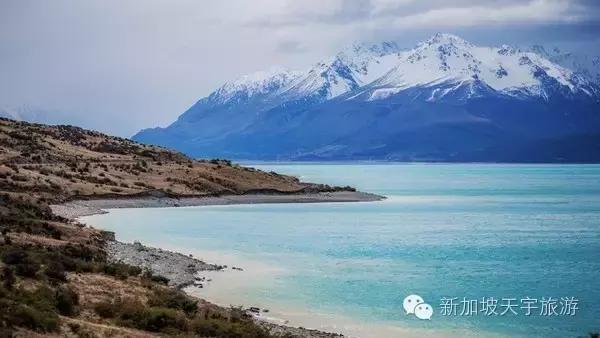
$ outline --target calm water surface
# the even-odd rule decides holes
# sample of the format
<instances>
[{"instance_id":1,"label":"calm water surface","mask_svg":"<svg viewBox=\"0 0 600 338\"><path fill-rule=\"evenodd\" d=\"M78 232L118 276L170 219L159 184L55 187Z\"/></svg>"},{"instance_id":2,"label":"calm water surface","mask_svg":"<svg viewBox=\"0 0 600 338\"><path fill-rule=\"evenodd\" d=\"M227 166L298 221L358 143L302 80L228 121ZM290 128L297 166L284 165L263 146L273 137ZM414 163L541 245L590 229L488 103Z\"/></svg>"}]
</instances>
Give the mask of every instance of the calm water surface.
<instances>
[{"instance_id":1,"label":"calm water surface","mask_svg":"<svg viewBox=\"0 0 600 338\"><path fill-rule=\"evenodd\" d=\"M340 314L366 322L417 328L484 330L506 335L573 337L600 330L600 165L382 164L301 164L287 165L259 164L258 168L296 175L306 181L355 186L361 190L386 195L387 201L371 203L291 204L219 206L164 209L122 209L87 218L86 222L117 232L118 239L191 250L214 250L252 259L282 269L269 283L259 283L243 290L242 300L259 299L265 304L286 304L291 307L316 309L320 312ZM492 297L498 299L498 313L504 310L500 305L502 298L515 298L521 307L520 299L528 297L539 300L530 316L524 316L525 309L515 309L519 314L460 316L462 297L470 300ZM579 304L574 316L540 316L542 297L575 297ZM422 321L404 314L402 302L405 296L417 292L436 310L431 321ZM441 312L442 297L458 297L457 316L444 316Z\"/></svg>"}]
</instances>

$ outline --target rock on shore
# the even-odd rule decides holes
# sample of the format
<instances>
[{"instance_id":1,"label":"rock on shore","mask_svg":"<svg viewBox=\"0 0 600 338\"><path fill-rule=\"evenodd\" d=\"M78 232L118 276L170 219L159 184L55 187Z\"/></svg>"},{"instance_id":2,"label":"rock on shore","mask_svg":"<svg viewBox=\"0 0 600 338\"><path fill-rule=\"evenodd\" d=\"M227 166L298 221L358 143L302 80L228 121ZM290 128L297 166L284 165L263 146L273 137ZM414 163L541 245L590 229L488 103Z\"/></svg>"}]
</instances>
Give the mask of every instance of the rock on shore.
<instances>
[{"instance_id":1,"label":"rock on shore","mask_svg":"<svg viewBox=\"0 0 600 338\"><path fill-rule=\"evenodd\" d=\"M282 325L272 323L264 321L257 321L258 325L262 326L268 332L273 335L279 335L283 337L306 338L342 338L346 336L336 333L332 333L311 329L300 327L293 327Z\"/></svg>"},{"instance_id":2,"label":"rock on shore","mask_svg":"<svg viewBox=\"0 0 600 338\"><path fill-rule=\"evenodd\" d=\"M220 270L224 268L219 265L209 264L195 258L171 251L145 246L138 242L132 244L115 241L106 241L105 247L109 260L113 262L120 262L139 267L150 271L155 275L159 275L169 279L169 285L174 287L181 288L185 287L194 283L196 273L200 271L215 270Z\"/></svg>"}]
</instances>

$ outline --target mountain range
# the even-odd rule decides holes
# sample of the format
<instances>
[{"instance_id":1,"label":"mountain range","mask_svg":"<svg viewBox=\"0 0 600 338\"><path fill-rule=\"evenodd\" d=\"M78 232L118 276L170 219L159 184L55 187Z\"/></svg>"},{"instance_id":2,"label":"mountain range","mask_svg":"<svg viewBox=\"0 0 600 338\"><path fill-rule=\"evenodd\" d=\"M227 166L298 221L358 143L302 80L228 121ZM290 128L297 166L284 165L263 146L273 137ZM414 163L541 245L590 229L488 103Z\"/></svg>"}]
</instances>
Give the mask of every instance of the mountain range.
<instances>
[{"instance_id":1,"label":"mountain range","mask_svg":"<svg viewBox=\"0 0 600 338\"><path fill-rule=\"evenodd\" d=\"M304 71L293 71L277 68L244 76L225 84L193 105L168 127L141 130L133 140L174 148L194 157L222 157L253 160L355 160L525 162L600 162L600 59L583 58L555 49L548 51L540 45L524 50L504 45L497 47L477 46L455 35L438 33L410 50L400 49L393 41L374 45L356 44Z\"/></svg>"}]
</instances>

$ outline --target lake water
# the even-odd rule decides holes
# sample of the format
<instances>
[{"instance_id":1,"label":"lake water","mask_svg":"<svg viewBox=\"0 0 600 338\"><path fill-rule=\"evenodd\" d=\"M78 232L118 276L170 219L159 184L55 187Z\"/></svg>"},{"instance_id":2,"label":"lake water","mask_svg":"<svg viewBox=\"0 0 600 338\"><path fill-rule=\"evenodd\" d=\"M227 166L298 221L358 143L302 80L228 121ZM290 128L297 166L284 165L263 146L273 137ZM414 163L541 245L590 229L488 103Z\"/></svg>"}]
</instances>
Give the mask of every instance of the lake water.
<instances>
[{"instance_id":1,"label":"lake water","mask_svg":"<svg viewBox=\"0 0 600 338\"><path fill-rule=\"evenodd\" d=\"M326 328L335 328L364 336L396 336L394 329L410 329L416 335L475 335L573 337L600 330L600 165L398 164L301 164L285 165L261 164L254 167L295 175L306 181L355 186L360 190L385 195L388 200L370 203L284 204L197 207L160 209L117 209L107 214L88 217L84 221L99 227L116 231L118 239L126 241L138 240L147 244L191 252L215 263L238 264L246 270L215 273L213 285L197 290L198 294L222 303L268 306L273 317L283 316L294 322ZM403 299L414 292L435 308L431 320L420 320L403 312ZM461 315L466 305L462 298L473 306L472 300L497 300L497 315L484 315L481 303L471 316ZM449 304L443 297L456 298L456 314L446 315ZM558 315L544 316L539 313L552 307L550 297L557 300L555 310ZM503 314L509 302L519 307ZM562 296L574 300L567 307ZM531 315L525 315L529 303Z\"/></svg>"}]
</instances>

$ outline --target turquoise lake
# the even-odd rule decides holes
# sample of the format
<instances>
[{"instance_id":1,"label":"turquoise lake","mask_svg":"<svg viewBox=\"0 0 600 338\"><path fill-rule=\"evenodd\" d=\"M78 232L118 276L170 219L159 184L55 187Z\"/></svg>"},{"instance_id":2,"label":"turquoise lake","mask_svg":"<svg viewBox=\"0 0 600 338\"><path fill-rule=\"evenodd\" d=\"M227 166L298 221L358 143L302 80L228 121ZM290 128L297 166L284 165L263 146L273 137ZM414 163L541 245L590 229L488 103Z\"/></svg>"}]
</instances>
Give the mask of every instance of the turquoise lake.
<instances>
[{"instance_id":1,"label":"turquoise lake","mask_svg":"<svg viewBox=\"0 0 600 338\"><path fill-rule=\"evenodd\" d=\"M259 300L264 304L278 304L297 309L311 309L320 313L342 315L357 322L428 330L486 332L507 336L578 337L600 329L600 165L415 164L256 164L259 169L295 175L306 181L353 186L360 190L387 196L386 201L361 203L285 204L243 205L153 209L116 209L107 214L86 217L83 221L101 228L116 231L117 239L194 252L210 251L226 253L280 269L268 283L249 284L240 301ZM477 300L497 298L499 313L503 299L512 298L520 307L504 315L461 315L461 300ZM417 293L435 309L431 320L420 320L404 313L402 302L407 295ZM448 316L442 313L442 297L457 298L457 314ZM557 315L542 316L542 299L557 298ZM578 306L572 315L560 314L562 297L574 298ZM521 301L525 298L537 300L527 317Z\"/></svg>"}]
</instances>

